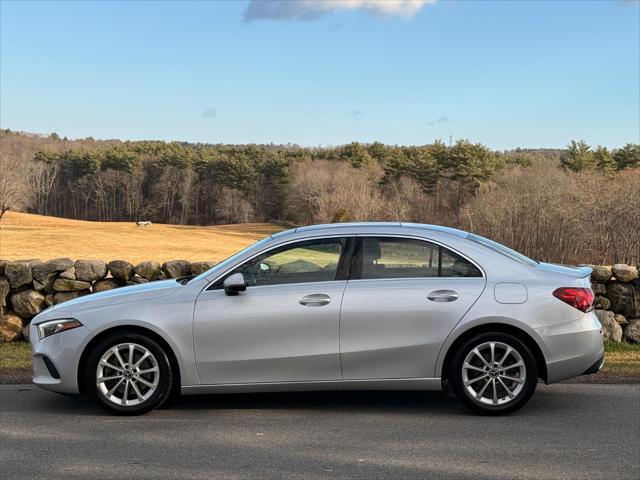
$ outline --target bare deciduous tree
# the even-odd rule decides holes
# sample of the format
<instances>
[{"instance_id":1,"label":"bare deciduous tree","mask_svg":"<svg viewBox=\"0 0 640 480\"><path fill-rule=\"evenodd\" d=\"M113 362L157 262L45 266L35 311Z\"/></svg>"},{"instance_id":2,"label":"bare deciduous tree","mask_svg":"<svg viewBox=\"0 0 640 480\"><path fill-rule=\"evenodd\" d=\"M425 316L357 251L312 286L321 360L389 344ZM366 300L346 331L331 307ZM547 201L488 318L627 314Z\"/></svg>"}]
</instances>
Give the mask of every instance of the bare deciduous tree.
<instances>
[{"instance_id":1,"label":"bare deciduous tree","mask_svg":"<svg viewBox=\"0 0 640 480\"><path fill-rule=\"evenodd\" d=\"M250 202L246 200L242 193L236 189L225 187L221 187L218 196L217 207L219 218L221 223L246 223L254 221L254 209Z\"/></svg>"},{"instance_id":2,"label":"bare deciduous tree","mask_svg":"<svg viewBox=\"0 0 640 480\"><path fill-rule=\"evenodd\" d=\"M29 190L27 182L26 164L17 157L9 155L2 151L0 154L0 221L5 212L10 209L14 210L20 208L29 202Z\"/></svg>"},{"instance_id":3,"label":"bare deciduous tree","mask_svg":"<svg viewBox=\"0 0 640 480\"><path fill-rule=\"evenodd\" d=\"M357 169L344 162L321 160L301 162L294 166L287 201L289 218L295 222L303 224L318 223L326 223L340 221L365 221L378 219L382 217L383 200L377 185L381 173L370 169Z\"/></svg>"},{"instance_id":4,"label":"bare deciduous tree","mask_svg":"<svg viewBox=\"0 0 640 480\"><path fill-rule=\"evenodd\" d=\"M526 168L518 167L506 171L492 184L479 193L468 206L470 229L505 244L538 260L562 263L593 263L638 262L640 255L640 170L631 170L612 179L603 174L593 172L571 173L561 171L554 165L542 163Z\"/></svg>"},{"instance_id":5,"label":"bare deciduous tree","mask_svg":"<svg viewBox=\"0 0 640 480\"><path fill-rule=\"evenodd\" d=\"M27 179L29 188L31 192L35 211L40 214L44 215L48 215L49 197L60 168L59 164L55 163L33 162Z\"/></svg>"}]
</instances>

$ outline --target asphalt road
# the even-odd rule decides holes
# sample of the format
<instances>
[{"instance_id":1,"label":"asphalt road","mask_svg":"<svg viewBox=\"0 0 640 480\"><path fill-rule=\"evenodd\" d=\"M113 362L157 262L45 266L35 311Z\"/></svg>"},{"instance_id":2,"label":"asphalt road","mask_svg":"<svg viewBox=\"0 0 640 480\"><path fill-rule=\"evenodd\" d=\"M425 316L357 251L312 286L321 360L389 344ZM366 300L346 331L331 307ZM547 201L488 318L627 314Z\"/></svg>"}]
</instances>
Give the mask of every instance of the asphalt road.
<instances>
[{"instance_id":1,"label":"asphalt road","mask_svg":"<svg viewBox=\"0 0 640 480\"><path fill-rule=\"evenodd\" d=\"M184 397L161 409L141 417L112 417L85 400L48 393L28 385L0 385L0 479L48 478L134 479L299 478L458 478L481 479L640 478L640 385L596 385L564 384L541 386L527 407L510 417L489 418L469 415L456 401L438 392L353 392L237 395Z\"/></svg>"}]
</instances>

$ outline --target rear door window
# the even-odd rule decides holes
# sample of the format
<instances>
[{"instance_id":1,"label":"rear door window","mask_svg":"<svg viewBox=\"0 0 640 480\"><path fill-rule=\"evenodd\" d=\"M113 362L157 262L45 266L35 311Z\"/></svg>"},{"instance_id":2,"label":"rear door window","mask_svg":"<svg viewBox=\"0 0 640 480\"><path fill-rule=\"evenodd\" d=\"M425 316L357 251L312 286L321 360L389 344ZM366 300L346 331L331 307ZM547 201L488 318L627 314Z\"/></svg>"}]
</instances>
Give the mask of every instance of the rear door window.
<instances>
[{"instance_id":1,"label":"rear door window","mask_svg":"<svg viewBox=\"0 0 640 480\"><path fill-rule=\"evenodd\" d=\"M354 258L351 278L356 279L427 278L438 277L482 277L481 272L476 266L459 255L445 248L433 243L416 239L389 237L364 237L359 239L357 252Z\"/></svg>"}]
</instances>

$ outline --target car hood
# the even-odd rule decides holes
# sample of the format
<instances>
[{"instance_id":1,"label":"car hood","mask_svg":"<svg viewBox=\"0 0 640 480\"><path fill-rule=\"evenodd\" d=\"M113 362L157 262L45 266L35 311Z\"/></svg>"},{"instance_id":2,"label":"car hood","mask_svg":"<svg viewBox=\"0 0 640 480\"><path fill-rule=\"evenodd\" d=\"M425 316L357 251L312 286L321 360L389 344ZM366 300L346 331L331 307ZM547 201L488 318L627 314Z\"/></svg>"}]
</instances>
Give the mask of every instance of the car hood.
<instances>
[{"instance_id":1,"label":"car hood","mask_svg":"<svg viewBox=\"0 0 640 480\"><path fill-rule=\"evenodd\" d=\"M169 280L157 281L136 285L118 288L83 296L48 308L33 319L37 322L57 317L63 312L70 315L74 311L87 308L95 308L110 305L118 305L135 301L147 300L170 294L179 289L182 285L174 279Z\"/></svg>"}]
</instances>

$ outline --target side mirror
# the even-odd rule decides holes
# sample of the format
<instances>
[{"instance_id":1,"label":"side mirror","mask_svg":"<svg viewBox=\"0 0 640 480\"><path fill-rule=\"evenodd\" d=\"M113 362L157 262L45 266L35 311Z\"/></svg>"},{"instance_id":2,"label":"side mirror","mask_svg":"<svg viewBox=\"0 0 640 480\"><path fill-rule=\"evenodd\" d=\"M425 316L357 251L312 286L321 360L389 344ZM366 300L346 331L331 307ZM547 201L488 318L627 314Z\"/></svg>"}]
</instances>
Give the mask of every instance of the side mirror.
<instances>
[{"instance_id":1,"label":"side mirror","mask_svg":"<svg viewBox=\"0 0 640 480\"><path fill-rule=\"evenodd\" d=\"M223 285L226 295L233 296L237 295L241 292L244 292L246 289L246 283L244 277L242 273L234 273L228 277L224 280Z\"/></svg>"}]
</instances>

